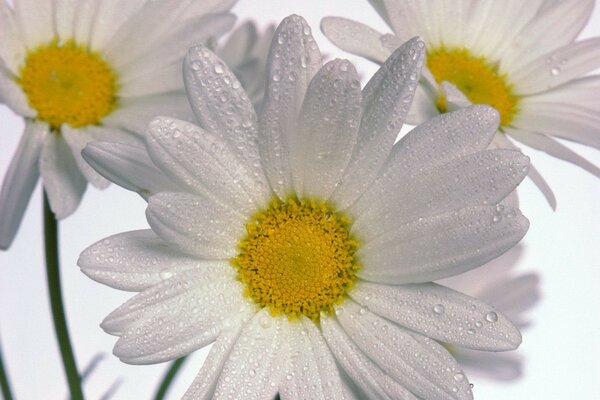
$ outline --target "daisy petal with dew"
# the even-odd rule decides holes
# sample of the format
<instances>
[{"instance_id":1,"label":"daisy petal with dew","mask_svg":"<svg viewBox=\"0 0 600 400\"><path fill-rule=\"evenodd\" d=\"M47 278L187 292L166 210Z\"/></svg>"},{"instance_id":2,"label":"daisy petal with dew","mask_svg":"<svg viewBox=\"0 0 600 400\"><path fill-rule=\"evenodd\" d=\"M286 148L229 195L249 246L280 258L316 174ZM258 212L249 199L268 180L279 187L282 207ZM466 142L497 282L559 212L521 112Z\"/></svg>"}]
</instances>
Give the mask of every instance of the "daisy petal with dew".
<instances>
[{"instance_id":1,"label":"daisy petal with dew","mask_svg":"<svg viewBox=\"0 0 600 400\"><path fill-rule=\"evenodd\" d=\"M193 118L184 94L179 62L191 44L201 43L230 29L236 18L226 12L236 1L178 1L175 7L171 1L122 0L93 2L60 0L15 0L13 9L6 0L0 0L0 101L25 119L25 128L21 142L5 175L0 192L0 249L7 249L13 241L35 185L40 176L53 212L59 220L72 214L78 206L89 182L95 187L104 188L109 182L88 165L81 157L81 149L92 140L117 142L139 147L143 145L143 133L151 118L160 114L186 119Z\"/></svg>"},{"instance_id":2,"label":"daisy petal with dew","mask_svg":"<svg viewBox=\"0 0 600 400\"><path fill-rule=\"evenodd\" d=\"M373 6L395 34L383 34L359 22L337 17L325 17L321 24L322 31L337 47L381 64L403 42L414 36L422 37L427 47L425 68L407 122L417 125L439 113L444 113L469 104L489 104L500 112L500 126L494 141L495 147L514 148L511 139L574 164L599 177L600 168L553 139L565 139L600 149L600 76L587 75L600 67L600 38L576 40L591 14L595 0L531 1L508 0L484 2L465 0L450 2L439 0L370 0ZM532 168L529 176L542 192L553 209L557 206L554 194L538 172Z\"/></svg>"},{"instance_id":3,"label":"daisy petal with dew","mask_svg":"<svg viewBox=\"0 0 600 400\"><path fill-rule=\"evenodd\" d=\"M394 143L415 92L424 56L424 44L416 38L396 49L362 91L354 65L343 59L321 64L321 54L304 19L294 15L284 19L275 32L268 59L265 98L261 114L257 116L249 98L229 68L204 46L191 48L184 63L185 83L199 126L173 118L157 117L150 125L145 145L149 155L136 160L124 154L122 144L89 143L83 154L105 176L132 190L147 184L149 177L138 168L118 170L109 164L152 165L177 187L159 188L149 195L146 214L151 230L121 233L92 245L81 254L78 264L87 276L112 287L140 292L106 318L101 327L119 338L113 352L126 363L145 364L171 360L213 343L210 353L184 399L273 398L278 392L282 399L472 399L469 382L458 363L438 341L480 350L501 351L515 349L522 342L520 332L504 315L483 302L431 282L477 267L514 246L528 230L528 221L517 209L496 207L527 175L528 158L513 150L487 150L499 121L498 113L488 106L475 106L437 117ZM480 326L474 324L492 313L498 317Z\"/></svg>"}]
</instances>

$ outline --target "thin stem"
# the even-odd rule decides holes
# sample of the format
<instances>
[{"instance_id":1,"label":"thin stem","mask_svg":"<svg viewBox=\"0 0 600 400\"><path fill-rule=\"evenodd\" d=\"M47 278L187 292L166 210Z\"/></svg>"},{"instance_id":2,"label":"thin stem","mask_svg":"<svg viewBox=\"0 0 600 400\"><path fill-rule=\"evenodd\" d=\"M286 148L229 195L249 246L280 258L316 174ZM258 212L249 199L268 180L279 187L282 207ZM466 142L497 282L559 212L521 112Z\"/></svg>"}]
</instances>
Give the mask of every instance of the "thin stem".
<instances>
[{"instance_id":1,"label":"thin stem","mask_svg":"<svg viewBox=\"0 0 600 400\"><path fill-rule=\"evenodd\" d=\"M170 367L164 376L162 381L155 395L154 400L163 400L169 389L172 382L173 382L176 375L187 358L184 356L172 362Z\"/></svg>"},{"instance_id":2,"label":"thin stem","mask_svg":"<svg viewBox=\"0 0 600 400\"><path fill-rule=\"evenodd\" d=\"M70 340L64 309L62 298L58 249L58 224L54 215L50 208L46 193L44 191L44 226L46 265L49 295L55 331L59 346L66 376L70 392L71 400L83 400L84 398L81 386L80 376L76 364Z\"/></svg>"},{"instance_id":3,"label":"thin stem","mask_svg":"<svg viewBox=\"0 0 600 400\"><path fill-rule=\"evenodd\" d=\"M4 366L4 364L1 349L0 352L0 383L1 391L4 400L11 400L13 399L11 390L8 376Z\"/></svg>"}]
</instances>

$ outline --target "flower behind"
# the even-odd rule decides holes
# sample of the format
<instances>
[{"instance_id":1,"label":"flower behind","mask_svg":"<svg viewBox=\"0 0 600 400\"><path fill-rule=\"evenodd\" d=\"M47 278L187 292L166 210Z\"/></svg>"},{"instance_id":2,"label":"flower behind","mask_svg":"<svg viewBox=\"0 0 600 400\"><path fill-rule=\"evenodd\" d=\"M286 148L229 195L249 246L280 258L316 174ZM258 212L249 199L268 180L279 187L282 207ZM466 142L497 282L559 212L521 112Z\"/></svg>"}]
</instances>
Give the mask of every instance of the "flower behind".
<instances>
[{"instance_id":1,"label":"flower behind","mask_svg":"<svg viewBox=\"0 0 600 400\"><path fill-rule=\"evenodd\" d=\"M183 66L189 99L200 126L172 118L158 117L150 124L145 149L111 143L88 144L83 155L106 177L148 198L147 219L152 229L119 234L96 243L83 252L78 263L87 276L116 288L141 292L104 319L103 330L120 337L113 352L126 363L143 364L172 360L214 342L208 357L185 398L273 398L278 391L283 399L401 398L472 399L470 384L453 357L435 340L481 350L501 351L514 349L522 342L519 332L503 315L481 302L431 282L472 269L508 250L524 236L529 224L517 209L496 207L527 174L528 159L515 150L486 150L497 128L498 114L487 106L476 106L438 117L422 125L393 145L414 95L423 60L424 44L415 38L395 51L362 91L356 71L347 60L333 60L322 67L320 52L304 19L291 15L280 24L274 35L268 59L266 97L259 118L238 80L222 61L201 45L190 50Z\"/></svg>"}]
</instances>

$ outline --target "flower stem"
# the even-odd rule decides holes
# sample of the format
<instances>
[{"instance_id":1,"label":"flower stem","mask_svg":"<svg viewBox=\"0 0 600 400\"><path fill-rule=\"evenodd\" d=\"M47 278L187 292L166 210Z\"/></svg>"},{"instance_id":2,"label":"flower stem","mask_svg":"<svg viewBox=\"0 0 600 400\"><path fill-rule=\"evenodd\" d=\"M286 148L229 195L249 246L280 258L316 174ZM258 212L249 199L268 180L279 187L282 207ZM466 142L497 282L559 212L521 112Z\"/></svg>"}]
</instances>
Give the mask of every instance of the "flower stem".
<instances>
[{"instance_id":1,"label":"flower stem","mask_svg":"<svg viewBox=\"0 0 600 400\"><path fill-rule=\"evenodd\" d=\"M49 205L47 195L44 191L44 226L46 265L49 295L55 331L59 346L70 393L71 400L83 400L84 398L81 386L80 376L76 364L69 336L62 298L58 249L58 224L54 215Z\"/></svg>"},{"instance_id":2,"label":"flower stem","mask_svg":"<svg viewBox=\"0 0 600 400\"><path fill-rule=\"evenodd\" d=\"M154 400L163 400L169 389L172 382L173 382L176 375L187 358L184 356L172 362L170 367L164 376L162 381L155 395Z\"/></svg>"},{"instance_id":3,"label":"flower stem","mask_svg":"<svg viewBox=\"0 0 600 400\"><path fill-rule=\"evenodd\" d=\"M1 391L4 400L11 400L13 399L11 390L7 373L5 369L1 349L0 351L0 383Z\"/></svg>"}]
</instances>

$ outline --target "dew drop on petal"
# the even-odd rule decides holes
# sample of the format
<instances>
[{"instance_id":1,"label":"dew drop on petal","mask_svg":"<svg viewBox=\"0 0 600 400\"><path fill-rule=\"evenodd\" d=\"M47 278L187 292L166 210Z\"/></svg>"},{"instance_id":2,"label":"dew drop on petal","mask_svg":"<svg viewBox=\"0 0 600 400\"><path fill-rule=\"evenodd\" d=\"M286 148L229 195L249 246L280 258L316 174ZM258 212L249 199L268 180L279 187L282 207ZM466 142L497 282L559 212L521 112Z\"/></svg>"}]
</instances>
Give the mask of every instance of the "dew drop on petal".
<instances>
[{"instance_id":1,"label":"dew drop on petal","mask_svg":"<svg viewBox=\"0 0 600 400\"><path fill-rule=\"evenodd\" d=\"M444 313L445 311L445 307L441 304L435 304L433 308L434 313L435 313L439 315Z\"/></svg>"},{"instance_id":2,"label":"dew drop on petal","mask_svg":"<svg viewBox=\"0 0 600 400\"><path fill-rule=\"evenodd\" d=\"M485 317L485 319L489 322L496 322L498 319L498 315L496 312L492 311L488 313L487 313Z\"/></svg>"}]
</instances>

